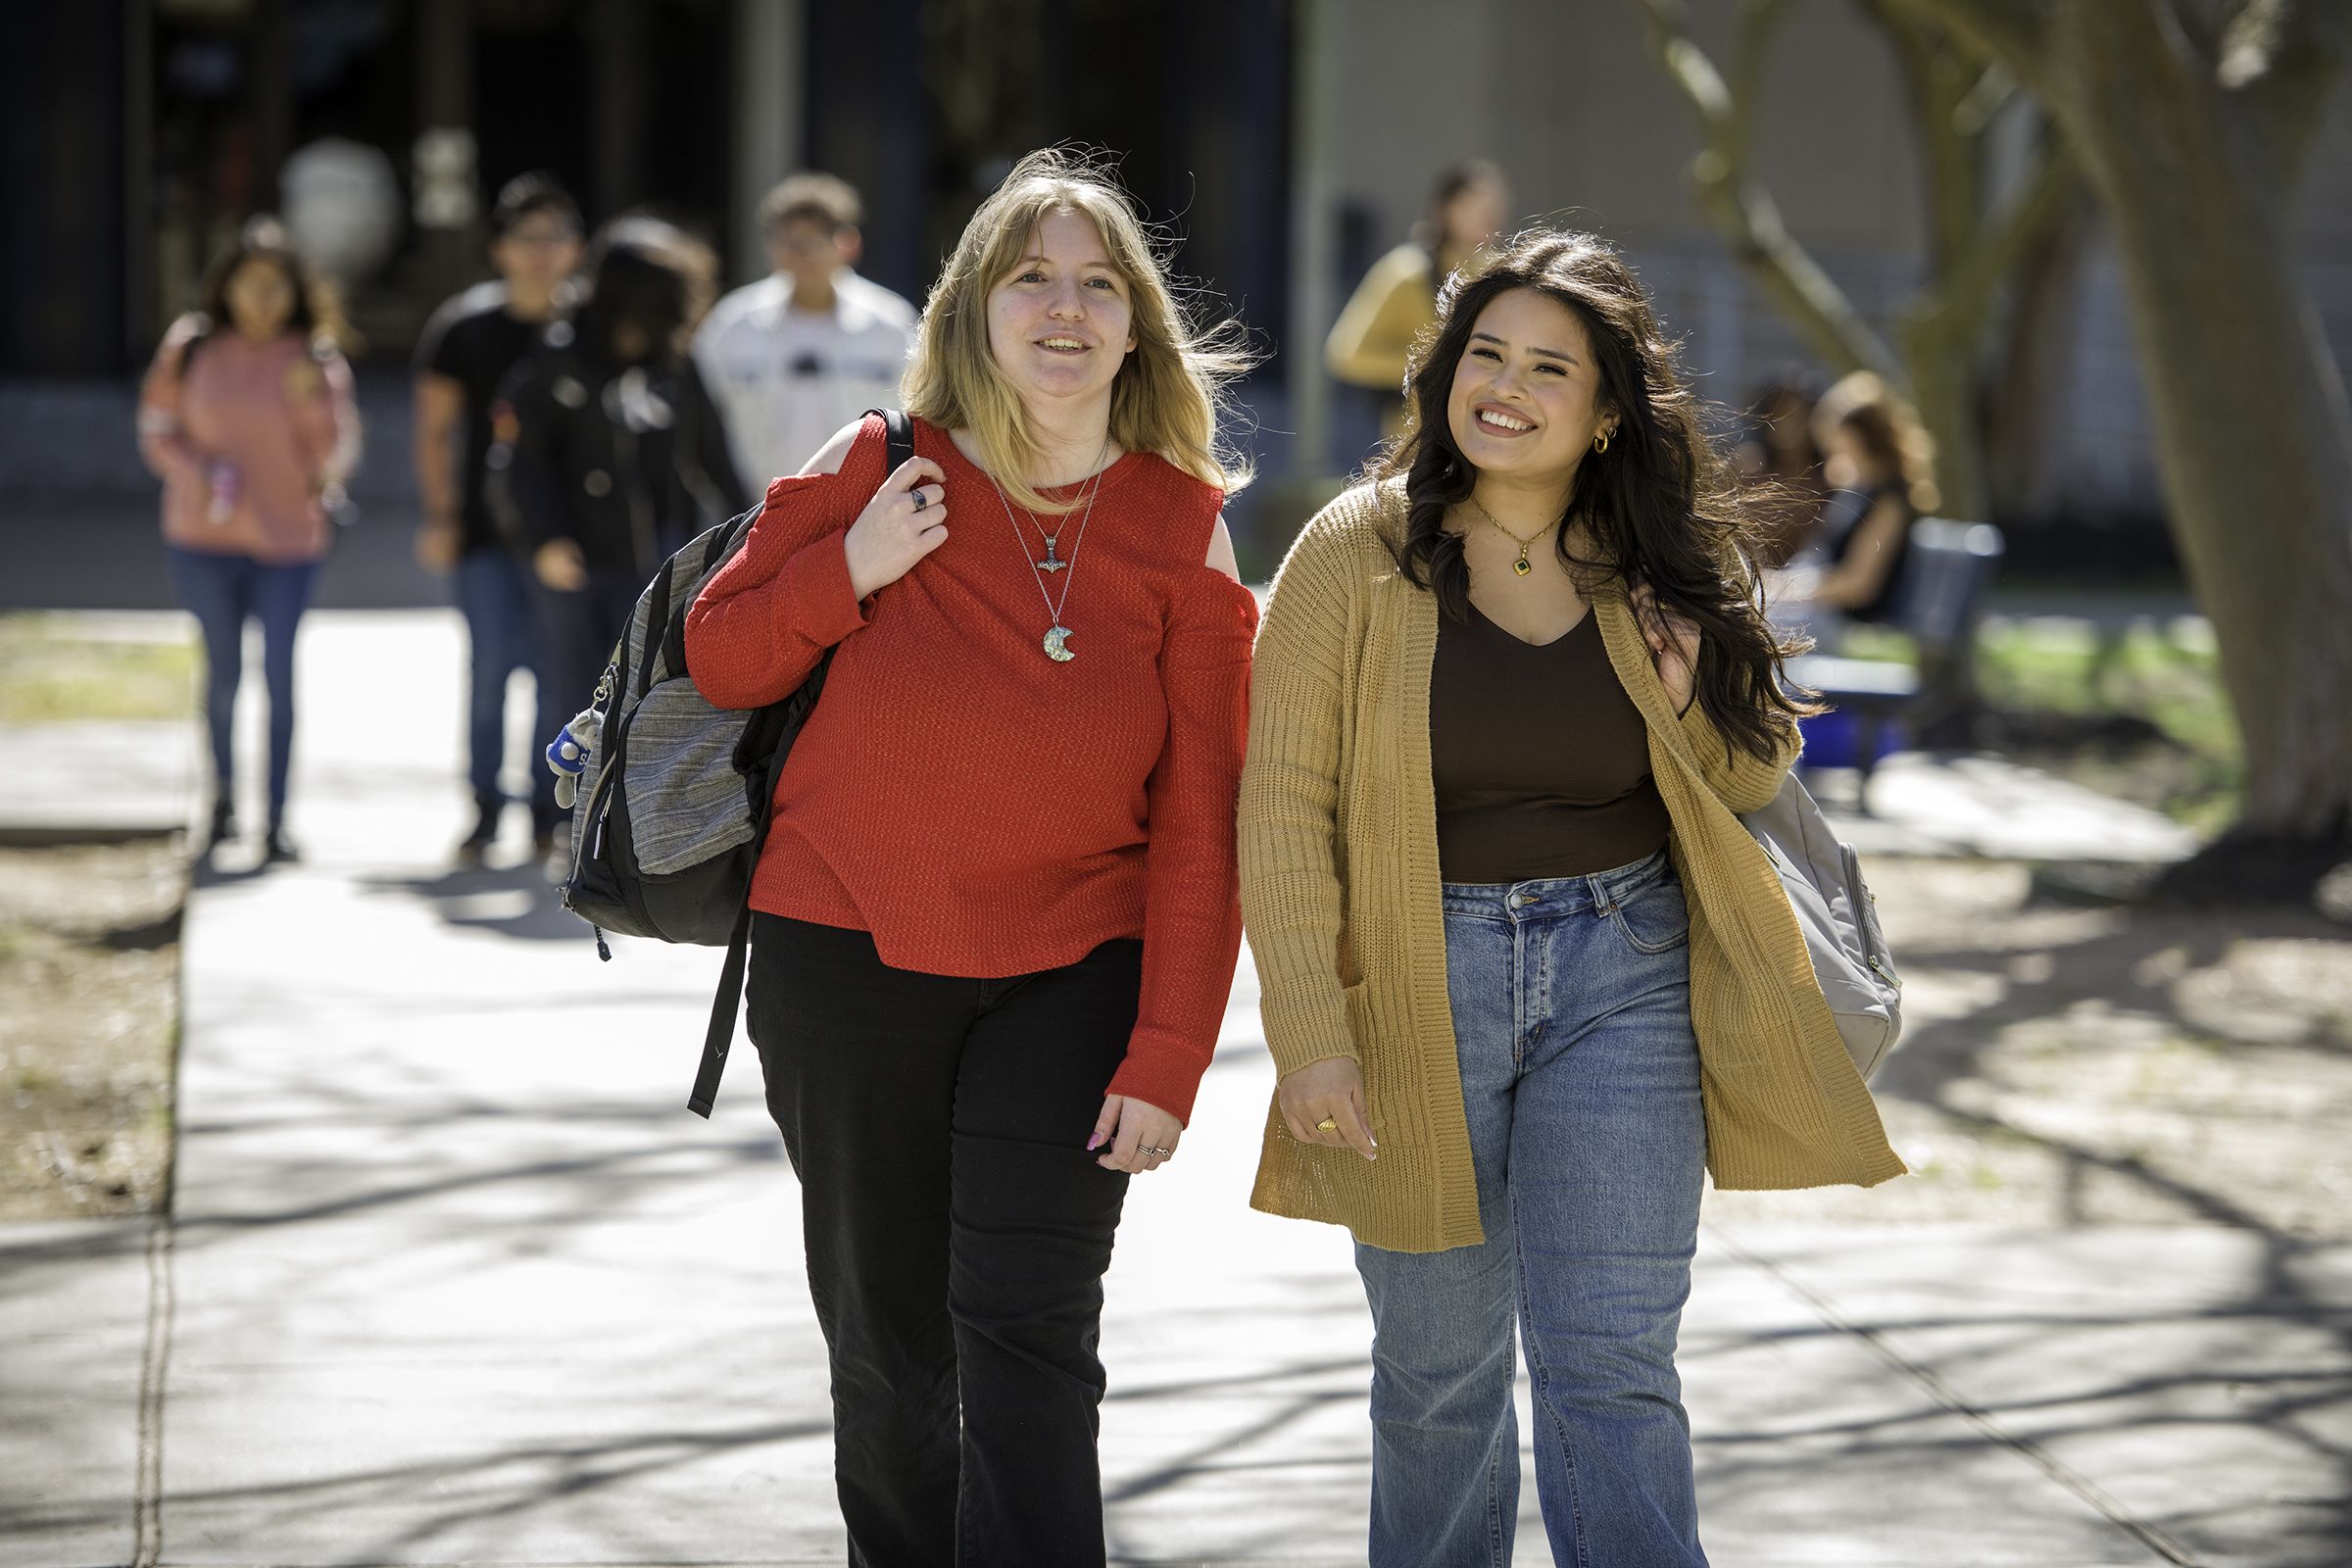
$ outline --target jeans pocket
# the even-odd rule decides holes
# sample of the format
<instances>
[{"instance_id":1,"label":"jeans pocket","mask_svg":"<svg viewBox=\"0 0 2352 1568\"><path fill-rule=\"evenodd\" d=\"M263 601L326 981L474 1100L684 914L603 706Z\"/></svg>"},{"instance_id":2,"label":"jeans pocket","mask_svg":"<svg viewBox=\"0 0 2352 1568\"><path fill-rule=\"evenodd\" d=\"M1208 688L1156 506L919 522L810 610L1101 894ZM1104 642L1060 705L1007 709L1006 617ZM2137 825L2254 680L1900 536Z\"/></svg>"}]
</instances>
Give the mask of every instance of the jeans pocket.
<instances>
[{"instance_id":1,"label":"jeans pocket","mask_svg":"<svg viewBox=\"0 0 2352 1568\"><path fill-rule=\"evenodd\" d=\"M1644 955L1662 954L1688 943L1690 926L1688 907L1680 884L1670 877L1654 883L1615 906L1610 917L1635 951Z\"/></svg>"}]
</instances>

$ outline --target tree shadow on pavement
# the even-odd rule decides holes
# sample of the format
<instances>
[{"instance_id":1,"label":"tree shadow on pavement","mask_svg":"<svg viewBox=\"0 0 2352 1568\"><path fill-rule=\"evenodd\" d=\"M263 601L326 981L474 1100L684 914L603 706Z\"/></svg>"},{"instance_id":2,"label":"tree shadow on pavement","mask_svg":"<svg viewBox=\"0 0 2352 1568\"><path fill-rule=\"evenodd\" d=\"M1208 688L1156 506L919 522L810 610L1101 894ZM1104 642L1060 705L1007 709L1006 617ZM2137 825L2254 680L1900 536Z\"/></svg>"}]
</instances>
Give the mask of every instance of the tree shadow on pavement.
<instances>
[{"instance_id":1,"label":"tree shadow on pavement","mask_svg":"<svg viewBox=\"0 0 2352 1568\"><path fill-rule=\"evenodd\" d=\"M536 861L507 867L454 868L423 876L361 876L353 883L363 894L406 896L424 904L449 926L533 942L576 941L585 946L593 940L590 924L564 907L558 892Z\"/></svg>"},{"instance_id":2,"label":"tree shadow on pavement","mask_svg":"<svg viewBox=\"0 0 2352 1568\"><path fill-rule=\"evenodd\" d=\"M2156 1533L2143 1544L2172 1558L2331 1568L2352 1558L2352 1251L2343 1197L2352 1189L2352 1152L2341 1132L2352 1102L2352 930L2309 912L2072 906L2037 896L2019 868L1873 865L1911 1017L1904 1044L1875 1085L1892 1139L1925 1177L1865 1193L1709 1196L1709 1219L1983 1220L2062 1241L2116 1226L2110 1276L2050 1286L2101 1294L2098 1308L2057 1299L2046 1314L2012 1309L2035 1289L2033 1255L1985 1242L1987 1309L1936 1313L1889 1283L1884 1312L1849 1324L1931 1386L1940 1386L2066 1485ZM1901 1442L1898 1432L1865 1429L1839 1441ZM1843 1280L1856 1266L1846 1257L1817 1265Z\"/></svg>"}]
</instances>

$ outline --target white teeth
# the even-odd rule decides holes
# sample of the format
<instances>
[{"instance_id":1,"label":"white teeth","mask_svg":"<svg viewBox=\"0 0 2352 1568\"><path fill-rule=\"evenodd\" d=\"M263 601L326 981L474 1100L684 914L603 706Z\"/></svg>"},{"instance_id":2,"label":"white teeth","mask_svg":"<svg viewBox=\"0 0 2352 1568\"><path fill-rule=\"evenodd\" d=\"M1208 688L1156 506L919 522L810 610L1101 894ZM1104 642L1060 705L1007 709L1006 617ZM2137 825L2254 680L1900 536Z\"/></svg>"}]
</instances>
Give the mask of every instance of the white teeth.
<instances>
[{"instance_id":1,"label":"white teeth","mask_svg":"<svg viewBox=\"0 0 2352 1568\"><path fill-rule=\"evenodd\" d=\"M1493 411L1480 411L1478 416L1481 422L1496 426L1510 431L1525 431L1533 427L1531 422L1517 419Z\"/></svg>"},{"instance_id":2,"label":"white teeth","mask_svg":"<svg viewBox=\"0 0 2352 1568\"><path fill-rule=\"evenodd\" d=\"M1057 349L1079 349L1085 346L1081 343L1075 340L1064 338L1051 338L1042 340L1043 346Z\"/></svg>"}]
</instances>

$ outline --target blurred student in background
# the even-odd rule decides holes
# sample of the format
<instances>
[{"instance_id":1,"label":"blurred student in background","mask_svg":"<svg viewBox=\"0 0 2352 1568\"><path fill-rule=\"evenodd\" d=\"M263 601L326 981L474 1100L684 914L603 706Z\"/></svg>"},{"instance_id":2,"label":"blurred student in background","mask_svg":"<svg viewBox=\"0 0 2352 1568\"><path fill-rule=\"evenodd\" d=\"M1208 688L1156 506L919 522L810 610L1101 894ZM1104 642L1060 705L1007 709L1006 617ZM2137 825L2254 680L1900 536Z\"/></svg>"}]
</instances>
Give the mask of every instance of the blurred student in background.
<instances>
[{"instance_id":1,"label":"blurred student in background","mask_svg":"<svg viewBox=\"0 0 2352 1568\"><path fill-rule=\"evenodd\" d=\"M638 595L662 562L704 524L747 509L750 497L731 460L725 428L687 351L690 334L709 304L715 264L708 248L667 222L636 216L608 223L591 246L580 303L546 328L540 348L510 371L493 411L490 498L513 547L529 563L534 618L548 679L542 707L553 723L585 704L627 622Z\"/></svg>"},{"instance_id":2,"label":"blurred student in background","mask_svg":"<svg viewBox=\"0 0 2352 1568\"><path fill-rule=\"evenodd\" d=\"M164 481L163 525L174 594L199 622L208 660L206 711L217 783L205 851L235 835L232 714L241 669L244 622L250 617L262 623L270 716L267 858L280 861L297 857L285 821L295 712L293 651L296 631L330 541L329 508L341 506L343 482L359 463L360 430L348 365L336 345L344 330L333 298L297 256L275 219L256 218L207 273L200 309L171 326L142 385L137 430L146 464Z\"/></svg>"},{"instance_id":3,"label":"blurred student in background","mask_svg":"<svg viewBox=\"0 0 2352 1568\"><path fill-rule=\"evenodd\" d=\"M1393 437L1402 429L1405 414L1402 385L1410 348L1419 336L1435 325L1437 291L1446 277L1498 232L1508 216L1512 198L1507 179L1497 165L1471 159L1446 170L1435 184L1427 211L1408 240L1380 258L1362 279L1336 321L1326 343L1326 365L1335 379L1384 392L1383 430Z\"/></svg>"},{"instance_id":4,"label":"blurred student in background","mask_svg":"<svg viewBox=\"0 0 2352 1568\"><path fill-rule=\"evenodd\" d=\"M761 203L760 218L773 274L722 298L697 332L693 349L700 371L727 424L738 469L759 489L775 476L795 474L833 434L870 408L895 408L917 317L910 303L853 270L861 249L859 198L851 186L833 175L812 172L793 175L777 185Z\"/></svg>"},{"instance_id":5,"label":"blurred student in background","mask_svg":"<svg viewBox=\"0 0 2352 1568\"><path fill-rule=\"evenodd\" d=\"M1846 621L1879 622L1895 616L1910 531L1917 518L1936 510L1940 499L1934 477L1934 441L1913 410L1876 374L1858 370L1838 381L1821 399L1812 416L1812 432L1824 455L1823 476L1831 492L1811 536L1771 589L1776 620L1807 629L1822 647L1831 647Z\"/></svg>"},{"instance_id":6,"label":"blurred student in background","mask_svg":"<svg viewBox=\"0 0 2352 1568\"><path fill-rule=\"evenodd\" d=\"M519 668L541 676L526 589L526 569L498 531L486 495L493 402L500 385L562 307L562 293L581 260L582 236L579 209L551 176L528 172L503 187L489 217L489 257L499 276L453 297L430 319L415 359L415 462L423 513L416 550L429 569L453 574L469 640L468 774L477 814L458 853L462 863L477 866L497 834L505 800L499 780L506 740L505 711L509 675ZM551 770L533 764L530 804L537 853L548 852L558 818ZM536 702L529 733L542 735L552 704Z\"/></svg>"}]
</instances>

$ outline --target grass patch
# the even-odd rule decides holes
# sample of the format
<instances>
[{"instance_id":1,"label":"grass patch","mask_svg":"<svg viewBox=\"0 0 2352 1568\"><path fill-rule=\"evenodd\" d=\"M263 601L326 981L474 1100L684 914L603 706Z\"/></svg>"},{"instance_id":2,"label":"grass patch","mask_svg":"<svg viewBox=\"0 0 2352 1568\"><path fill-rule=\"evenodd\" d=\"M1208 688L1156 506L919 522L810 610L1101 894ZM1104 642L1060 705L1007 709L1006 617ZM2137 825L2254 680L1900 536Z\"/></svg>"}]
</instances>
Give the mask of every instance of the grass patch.
<instances>
[{"instance_id":1,"label":"grass patch","mask_svg":"<svg viewBox=\"0 0 2352 1568\"><path fill-rule=\"evenodd\" d=\"M2200 618L2142 619L2106 631L2084 621L2059 616L1989 617L1978 634L1978 686L1988 711L1984 736L1993 749L2095 790L2150 807L2210 837L2237 818L2244 783L2243 750L2221 679L2217 650L2209 625ZM1858 658L1909 660L1913 646L1903 633L1876 627L1853 627L1842 650Z\"/></svg>"},{"instance_id":2,"label":"grass patch","mask_svg":"<svg viewBox=\"0 0 2352 1568\"><path fill-rule=\"evenodd\" d=\"M192 640L168 641L120 639L93 635L78 617L39 613L0 613L0 723L32 723L82 720L170 720L189 717L196 711L199 655Z\"/></svg>"},{"instance_id":3,"label":"grass patch","mask_svg":"<svg viewBox=\"0 0 2352 1568\"><path fill-rule=\"evenodd\" d=\"M151 928L180 906L186 895L185 862L169 840L117 845L0 850L0 1219L111 1217L157 1212L168 1200L179 1014L179 944L123 947L114 940L120 932Z\"/></svg>"}]
</instances>

